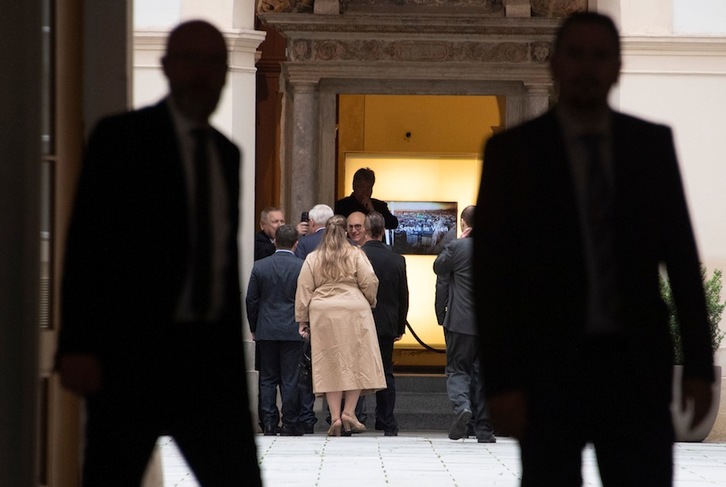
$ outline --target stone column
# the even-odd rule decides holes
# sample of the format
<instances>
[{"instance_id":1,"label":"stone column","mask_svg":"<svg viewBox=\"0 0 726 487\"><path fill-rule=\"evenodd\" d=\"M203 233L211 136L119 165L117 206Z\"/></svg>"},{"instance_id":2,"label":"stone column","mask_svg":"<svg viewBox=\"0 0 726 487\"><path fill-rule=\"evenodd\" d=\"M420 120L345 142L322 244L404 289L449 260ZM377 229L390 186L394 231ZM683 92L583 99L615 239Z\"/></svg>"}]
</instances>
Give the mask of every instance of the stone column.
<instances>
[{"instance_id":1,"label":"stone column","mask_svg":"<svg viewBox=\"0 0 726 487\"><path fill-rule=\"evenodd\" d=\"M319 94L317 81L307 80L303 81L290 81L286 87L283 121L284 125L284 152L282 156L284 177L282 193L284 200L283 204L287 211L290 221L294 221L300 213L319 203L331 204L333 201L319 201L318 186L318 178L329 176L320 173L318 164Z\"/></svg>"},{"instance_id":2,"label":"stone column","mask_svg":"<svg viewBox=\"0 0 726 487\"><path fill-rule=\"evenodd\" d=\"M526 101L527 111L526 115L527 119L533 118L543 113L549 109L550 105L550 99L552 92L552 82L538 82L534 83L524 83L527 90Z\"/></svg>"}]
</instances>

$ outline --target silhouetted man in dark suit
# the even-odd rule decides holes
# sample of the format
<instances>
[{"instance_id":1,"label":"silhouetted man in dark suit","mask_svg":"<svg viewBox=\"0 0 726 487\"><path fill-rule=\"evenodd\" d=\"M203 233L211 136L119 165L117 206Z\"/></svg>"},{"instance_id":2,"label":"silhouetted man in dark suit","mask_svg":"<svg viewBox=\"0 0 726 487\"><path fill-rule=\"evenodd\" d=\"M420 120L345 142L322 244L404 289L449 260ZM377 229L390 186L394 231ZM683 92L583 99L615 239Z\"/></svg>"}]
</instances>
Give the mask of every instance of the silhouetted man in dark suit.
<instances>
[{"instance_id":1,"label":"silhouetted man in dark suit","mask_svg":"<svg viewBox=\"0 0 726 487\"><path fill-rule=\"evenodd\" d=\"M385 228L390 229L396 229L398 226L398 219L390 211L386 202L372 198L372 189L375 182L375 174L373 170L369 168L361 168L354 173L353 182L353 192L348 196L336 201L334 209L335 214L339 214L347 218L352 212L360 212L367 215L374 211L379 213L385 218Z\"/></svg>"},{"instance_id":2,"label":"silhouetted man in dark suit","mask_svg":"<svg viewBox=\"0 0 726 487\"><path fill-rule=\"evenodd\" d=\"M554 109L536 119L494 136L486 145L475 227L475 294L488 408L496 427L516 437L520 442L524 485L581 485L581 451L589 441L594 445L604 486L663 486L672 484L672 444L674 437L671 415L672 352L667 312L659 291L659 266L668 271L678 312L685 353L684 397L695 402L694 424L700 422L709 408L714 377L709 329L698 259L670 129L610 110L607 101L609 90L617 82L621 65L619 35L611 20L597 13L578 13L564 21L555 40L550 72L559 86L559 102Z\"/></svg>"},{"instance_id":3,"label":"silhouetted man in dark suit","mask_svg":"<svg viewBox=\"0 0 726 487\"><path fill-rule=\"evenodd\" d=\"M245 384L237 239L239 216L239 149L207 122L216 107L227 73L226 40L214 26L202 21L189 21L171 31L162 65L170 87L170 96L155 106L101 120L90 137L68 235L57 364L63 385L86 399L85 452L82 483L86 486L138 486L150 455L159 435L172 435L200 483L206 486L261 485Z\"/></svg>"},{"instance_id":4,"label":"silhouetted man in dark suit","mask_svg":"<svg viewBox=\"0 0 726 487\"><path fill-rule=\"evenodd\" d=\"M292 225L281 225L275 233L276 253L256 262L252 270L246 297L246 309L250 328L258 348L259 361L260 419L266 436L277 434L280 416L276 401L279 386L282 403L282 427L280 431L282 436L299 436L304 433L299 421L298 377L302 352L302 344L294 314L295 296L298 276L303 263L293 252L297 242L297 230Z\"/></svg>"},{"instance_id":5,"label":"silhouetted man in dark suit","mask_svg":"<svg viewBox=\"0 0 726 487\"><path fill-rule=\"evenodd\" d=\"M371 212L366 218L366 229L371 238L365 242L362 247L372 265L379 282L376 307L373 312L386 381L386 389L376 392L376 429L383 430L385 436L398 436L398 426L394 413L396 394L393 370L393 355L394 343L404 335L409 303L409 298L405 260L403 256L394 253L381 241L385 228L385 220L379 212Z\"/></svg>"}]
</instances>

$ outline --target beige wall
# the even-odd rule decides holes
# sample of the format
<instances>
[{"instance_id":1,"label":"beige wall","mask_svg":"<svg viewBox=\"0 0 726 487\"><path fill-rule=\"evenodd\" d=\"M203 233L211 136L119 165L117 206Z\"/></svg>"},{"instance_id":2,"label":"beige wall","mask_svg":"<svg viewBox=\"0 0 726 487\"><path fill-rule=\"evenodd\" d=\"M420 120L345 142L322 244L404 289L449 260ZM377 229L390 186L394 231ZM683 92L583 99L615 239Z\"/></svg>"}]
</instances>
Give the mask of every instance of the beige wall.
<instances>
[{"instance_id":1,"label":"beige wall","mask_svg":"<svg viewBox=\"0 0 726 487\"><path fill-rule=\"evenodd\" d=\"M612 101L620 110L670 125L673 129L688 201L702 261L709 269L718 268L726 271L726 233L723 216L726 211L726 192L723 187L726 180L726 167L723 141L726 124L726 50L726 36L674 35L671 0L622 0L605 2L618 13L623 37L623 68L619 86Z\"/></svg>"},{"instance_id":2,"label":"beige wall","mask_svg":"<svg viewBox=\"0 0 726 487\"><path fill-rule=\"evenodd\" d=\"M619 86L612 101L620 110L670 125L673 130L687 197L702 262L709 269L718 268L726 272L726 229L724 223L726 208L726 153L723 142L726 125L726 49L726 35L676 35L673 28L672 0L599 0L598 7L618 19L623 37L623 68ZM722 380L721 396L722 400L718 418L708 441L726 441L726 389ZM716 355L716 363L726 366L726 343L722 343L722 348ZM721 328L726 328L726 321L722 319ZM697 2L693 2L693 8L698 8Z\"/></svg>"}]
</instances>

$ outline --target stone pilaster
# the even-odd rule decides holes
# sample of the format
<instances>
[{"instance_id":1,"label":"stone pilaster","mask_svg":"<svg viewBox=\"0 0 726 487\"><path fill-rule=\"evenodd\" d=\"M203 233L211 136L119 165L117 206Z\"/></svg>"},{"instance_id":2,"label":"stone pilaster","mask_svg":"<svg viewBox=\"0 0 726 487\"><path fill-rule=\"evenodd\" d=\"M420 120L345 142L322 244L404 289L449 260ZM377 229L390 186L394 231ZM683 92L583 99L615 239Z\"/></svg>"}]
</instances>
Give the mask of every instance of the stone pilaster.
<instances>
[{"instance_id":1,"label":"stone pilaster","mask_svg":"<svg viewBox=\"0 0 726 487\"><path fill-rule=\"evenodd\" d=\"M526 104L528 113L526 114L527 118L533 118L543 113L549 109L550 103L550 99L552 92L552 84L548 82L539 82L529 83L525 82L525 86L527 91L527 102Z\"/></svg>"},{"instance_id":2,"label":"stone pilaster","mask_svg":"<svg viewBox=\"0 0 726 487\"><path fill-rule=\"evenodd\" d=\"M284 173L283 206L290 209L290 215L299 215L301 211L306 211L321 201L316 201L318 179L322 176L318 170L319 97L317 81L291 81L287 84L285 94L285 112L284 117L286 121L283 160ZM322 203L331 204L327 201Z\"/></svg>"}]
</instances>

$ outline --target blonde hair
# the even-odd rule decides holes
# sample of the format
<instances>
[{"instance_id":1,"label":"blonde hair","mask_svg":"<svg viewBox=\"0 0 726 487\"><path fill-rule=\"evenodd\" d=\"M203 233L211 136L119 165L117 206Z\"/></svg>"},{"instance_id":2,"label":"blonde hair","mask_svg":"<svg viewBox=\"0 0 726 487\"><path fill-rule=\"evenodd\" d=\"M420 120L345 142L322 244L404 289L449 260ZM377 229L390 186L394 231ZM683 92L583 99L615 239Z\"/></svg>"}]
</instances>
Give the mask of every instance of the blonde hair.
<instances>
[{"instance_id":1,"label":"blonde hair","mask_svg":"<svg viewBox=\"0 0 726 487\"><path fill-rule=\"evenodd\" d=\"M355 264L353 258L354 254L357 250L347 239L346 227L347 223L346 218L340 215L334 215L327 220L324 233L323 238L317 249L319 257L322 277L326 280L330 280L334 282L340 281L347 277L352 277L355 272Z\"/></svg>"}]
</instances>

